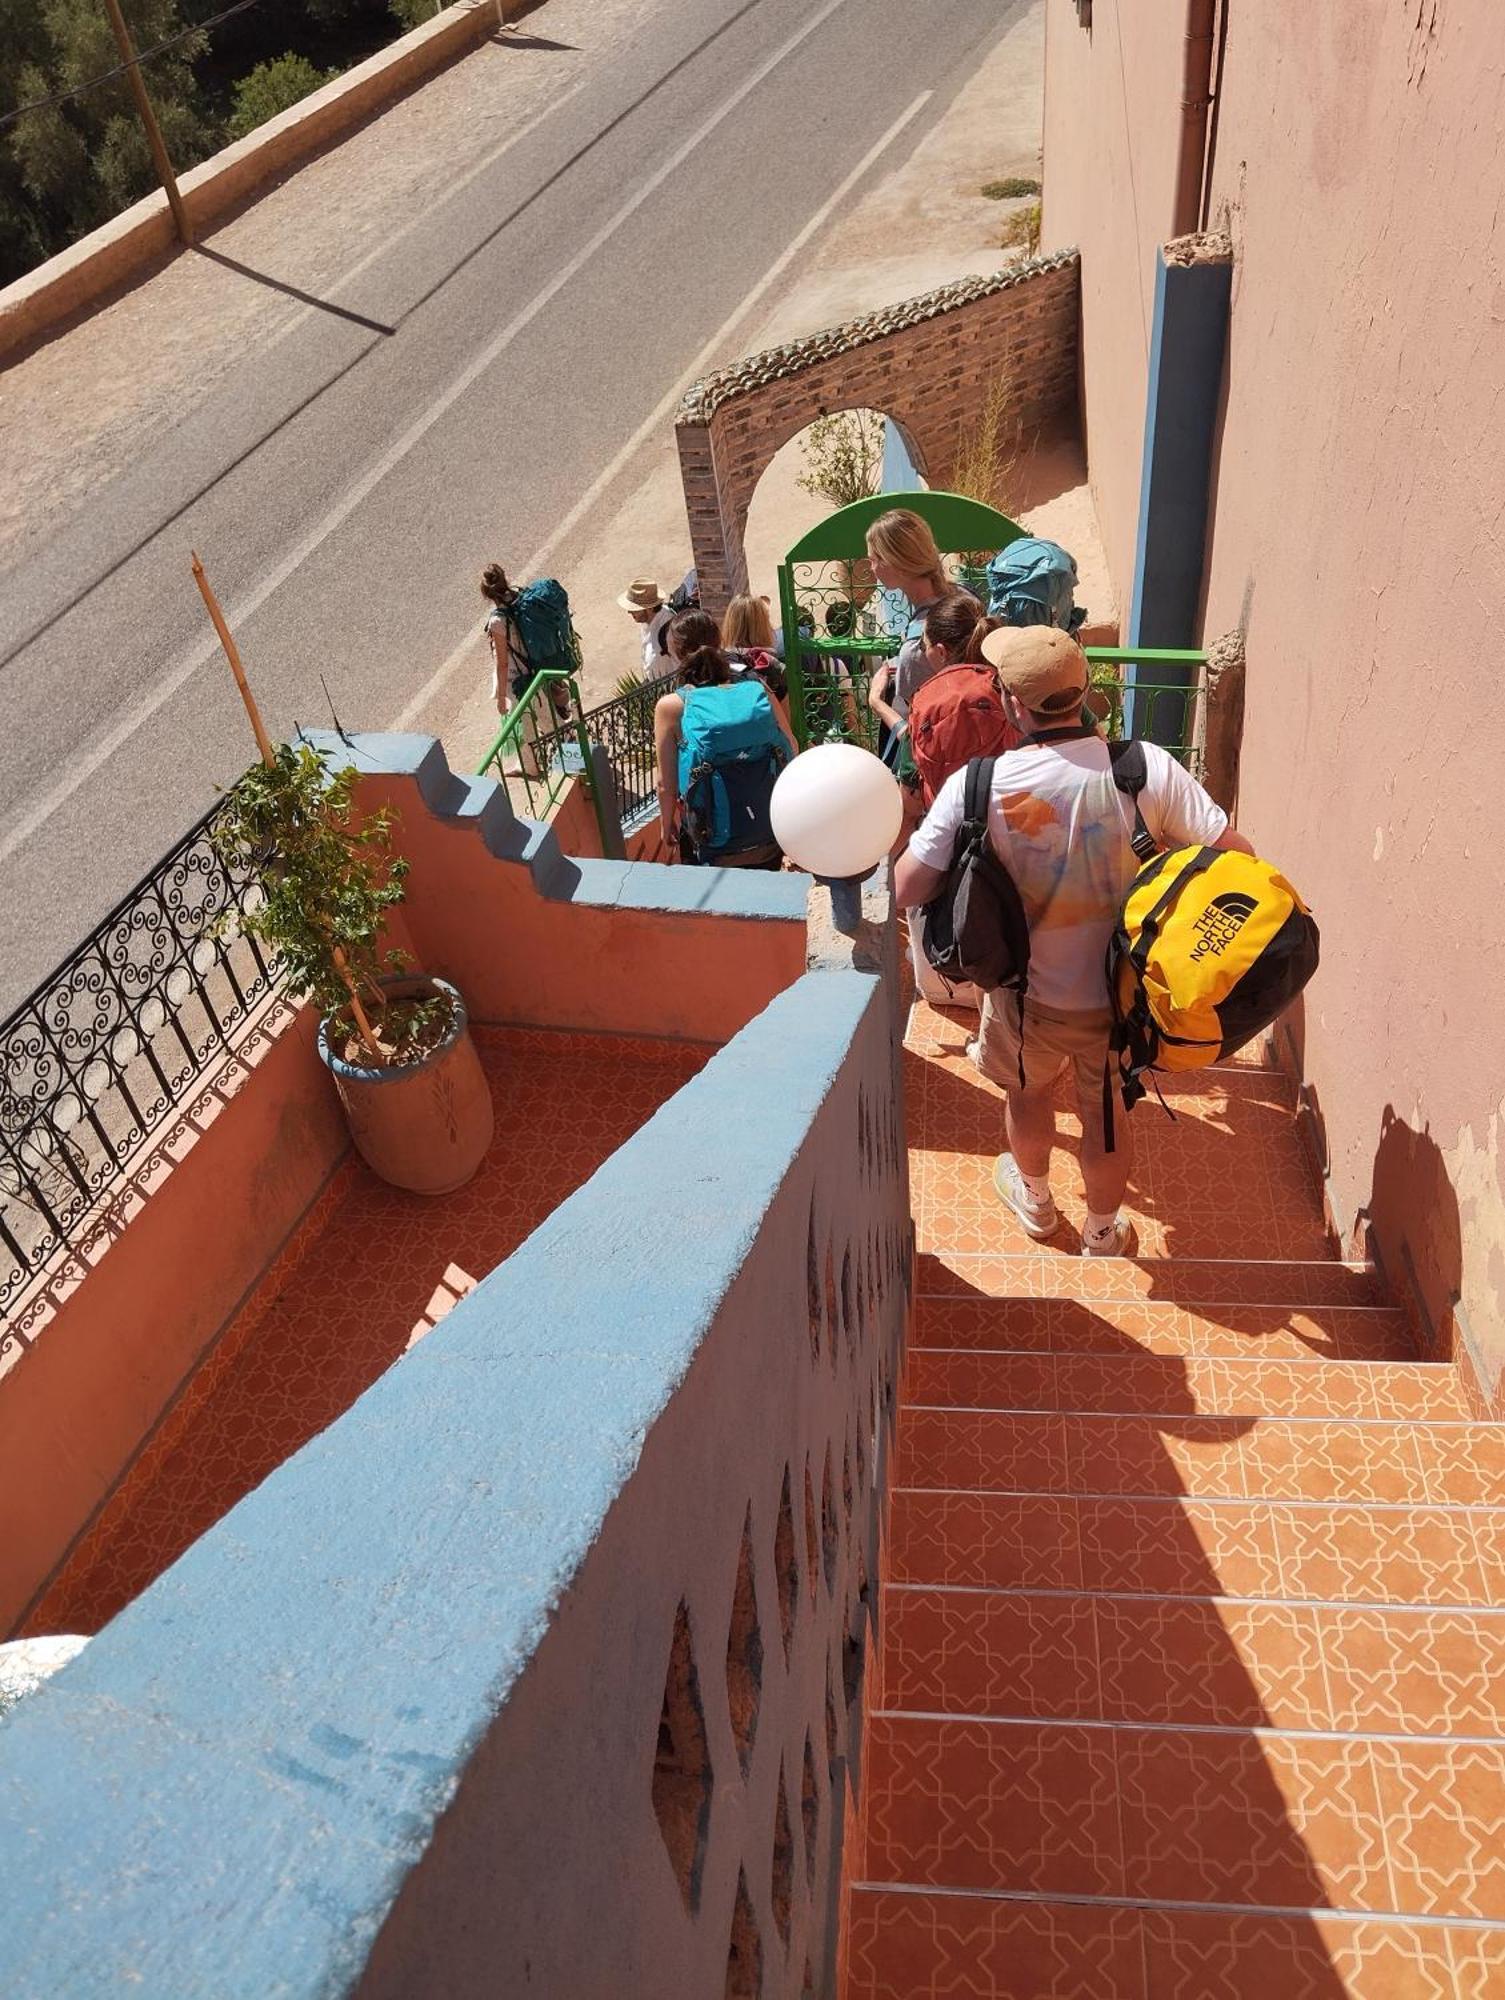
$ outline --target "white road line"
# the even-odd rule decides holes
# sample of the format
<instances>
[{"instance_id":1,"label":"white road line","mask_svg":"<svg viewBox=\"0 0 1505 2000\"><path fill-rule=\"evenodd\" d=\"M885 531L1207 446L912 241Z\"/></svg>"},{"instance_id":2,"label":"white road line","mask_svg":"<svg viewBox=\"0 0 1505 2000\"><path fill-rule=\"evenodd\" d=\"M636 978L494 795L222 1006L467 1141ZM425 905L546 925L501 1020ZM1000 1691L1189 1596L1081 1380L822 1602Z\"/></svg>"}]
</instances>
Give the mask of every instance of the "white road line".
<instances>
[{"instance_id":1,"label":"white road line","mask_svg":"<svg viewBox=\"0 0 1505 2000\"><path fill-rule=\"evenodd\" d=\"M515 574L533 573L546 563L648 440L668 421L690 386L706 372L730 338L904 129L914 121L934 93L926 91L890 126L883 137L853 169L733 313L701 349L688 368L544 542L518 565ZM478 620L471 620L466 634L391 727L400 732L411 728L440 694L449 680L462 670L474 675L480 642Z\"/></svg>"},{"instance_id":2,"label":"white road line","mask_svg":"<svg viewBox=\"0 0 1505 2000\"><path fill-rule=\"evenodd\" d=\"M226 614L232 629L244 625L398 465L615 234L789 55L847 1L830 0L747 76L732 95L697 128L474 359L299 543L250 592L230 605ZM0 841L0 863L7 859L179 691L212 658L218 643L212 631L159 680L151 694L126 711L93 747L72 761L66 778L37 800Z\"/></svg>"}]
</instances>

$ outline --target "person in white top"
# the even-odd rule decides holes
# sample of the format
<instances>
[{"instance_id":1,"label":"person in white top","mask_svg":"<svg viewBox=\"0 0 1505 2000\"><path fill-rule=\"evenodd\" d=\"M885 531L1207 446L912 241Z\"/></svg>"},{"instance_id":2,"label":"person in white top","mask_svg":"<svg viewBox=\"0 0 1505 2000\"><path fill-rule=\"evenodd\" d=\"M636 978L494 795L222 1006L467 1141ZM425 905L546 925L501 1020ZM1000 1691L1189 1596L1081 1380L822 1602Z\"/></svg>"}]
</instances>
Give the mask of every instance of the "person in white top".
<instances>
[{"instance_id":1,"label":"person in white top","mask_svg":"<svg viewBox=\"0 0 1505 2000\"><path fill-rule=\"evenodd\" d=\"M668 659L661 642L661 633L674 614L664 600L656 579L635 577L616 601L640 628L642 648L642 674L645 679L654 679L669 671L673 663Z\"/></svg>"},{"instance_id":2,"label":"person in white top","mask_svg":"<svg viewBox=\"0 0 1505 2000\"><path fill-rule=\"evenodd\" d=\"M995 1164L994 1187L1030 1236L1043 1241L1060 1222L1048 1183L1055 1136L1053 1088L1063 1065L1071 1065L1082 1128L1081 1165L1088 1199L1083 1255L1132 1255L1133 1226L1119 1215L1130 1165L1126 1119L1111 1154L1103 1127L1102 1086L1113 1022L1104 961L1121 900L1139 868L1132 851L1133 805L1115 785L1107 744L1082 712L1091 674L1076 640L1055 627L995 630L981 648L998 675L1005 706L1025 741L996 761L991 788L990 832L995 850L1018 888L1030 927L1030 965L1021 1050L1018 1013L1010 994L987 995L975 1057L982 1072L1005 1090L1008 1151ZM1163 748L1146 743L1147 782L1139 800L1146 826L1163 849L1197 844L1253 852L1209 795ZM947 876L963 815L966 772L948 778L896 868L896 891L901 907L912 908L933 900Z\"/></svg>"}]
</instances>

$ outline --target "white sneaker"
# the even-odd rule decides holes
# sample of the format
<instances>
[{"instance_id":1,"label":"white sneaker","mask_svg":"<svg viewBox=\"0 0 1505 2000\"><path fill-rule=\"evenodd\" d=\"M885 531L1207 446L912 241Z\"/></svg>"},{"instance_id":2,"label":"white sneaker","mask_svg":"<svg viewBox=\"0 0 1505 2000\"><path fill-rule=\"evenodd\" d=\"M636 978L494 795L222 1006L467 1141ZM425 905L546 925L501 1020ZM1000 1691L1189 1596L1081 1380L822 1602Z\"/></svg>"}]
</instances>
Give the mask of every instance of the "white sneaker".
<instances>
[{"instance_id":1,"label":"white sneaker","mask_svg":"<svg viewBox=\"0 0 1505 2000\"><path fill-rule=\"evenodd\" d=\"M1081 1256L1108 1256L1127 1257L1137 1254L1137 1237L1134 1225L1130 1219L1120 1216L1117 1220L1110 1236L1100 1244L1090 1243L1084 1236L1081 1247Z\"/></svg>"},{"instance_id":2,"label":"white sneaker","mask_svg":"<svg viewBox=\"0 0 1505 2000\"><path fill-rule=\"evenodd\" d=\"M1045 1240L1056 1232L1060 1219L1053 1198L1048 1195L1043 1203L1034 1202L1024 1184L1021 1171L1012 1155L1005 1152L996 1159L992 1178L995 1190L1003 1202L1012 1210L1026 1234L1034 1240Z\"/></svg>"},{"instance_id":3,"label":"white sneaker","mask_svg":"<svg viewBox=\"0 0 1505 2000\"><path fill-rule=\"evenodd\" d=\"M964 1053L967 1060L977 1067L981 1067L982 1044L980 1038L974 1038L966 1043Z\"/></svg>"}]
</instances>

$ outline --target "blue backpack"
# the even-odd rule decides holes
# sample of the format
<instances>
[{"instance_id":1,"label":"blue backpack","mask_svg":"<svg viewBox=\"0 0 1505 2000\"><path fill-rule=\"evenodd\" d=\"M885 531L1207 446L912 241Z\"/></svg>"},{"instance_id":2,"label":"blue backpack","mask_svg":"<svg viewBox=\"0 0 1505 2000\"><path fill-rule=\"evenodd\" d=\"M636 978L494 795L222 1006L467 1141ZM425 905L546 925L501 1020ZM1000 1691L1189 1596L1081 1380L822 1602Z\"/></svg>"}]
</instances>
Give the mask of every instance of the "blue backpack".
<instances>
[{"instance_id":1,"label":"blue backpack","mask_svg":"<svg viewBox=\"0 0 1505 2000\"><path fill-rule=\"evenodd\" d=\"M1074 558L1060 544L1041 538L1026 537L1015 540L996 555L988 565L989 598L987 612L1013 626L1050 625L1074 634L1085 621L1087 612L1074 604L1077 570Z\"/></svg>"},{"instance_id":2,"label":"blue backpack","mask_svg":"<svg viewBox=\"0 0 1505 2000\"><path fill-rule=\"evenodd\" d=\"M696 860L706 864L773 843L769 804L775 782L790 753L763 685L750 675L729 684L682 689L684 710L679 761L679 784L687 815Z\"/></svg>"},{"instance_id":3,"label":"blue backpack","mask_svg":"<svg viewBox=\"0 0 1505 2000\"><path fill-rule=\"evenodd\" d=\"M568 597L562 585L552 578L541 578L527 584L518 591L507 612L518 628L532 674L544 671L576 672L580 664L581 651L572 621Z\"/></svg>"}]
</instances>

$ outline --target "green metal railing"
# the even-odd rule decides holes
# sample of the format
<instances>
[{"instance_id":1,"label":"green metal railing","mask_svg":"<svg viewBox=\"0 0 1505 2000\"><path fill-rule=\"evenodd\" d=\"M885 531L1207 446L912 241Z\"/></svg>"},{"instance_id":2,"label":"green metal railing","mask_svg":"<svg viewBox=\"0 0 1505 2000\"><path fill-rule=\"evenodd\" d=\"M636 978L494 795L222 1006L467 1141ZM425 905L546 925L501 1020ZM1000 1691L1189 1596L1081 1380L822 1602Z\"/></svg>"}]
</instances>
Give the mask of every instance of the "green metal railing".
<instances>
[{"instance_id":1,"label":"green metal railing","mask_svg":"<svg viewBox=\"0 0 1505 2000\"><path fill-rule=\"evenodd\" d=\"M601 794L588 725L575 676L562 670L546 670L536 673L505 718L499 732L479 766L478 775L491 775L506 786L515 780L522 784L529 818L541 819L554 809L571 777L582 777L589 791L604 855L614 848L605 803ZM554 703L554 687L562 684L570 699L571 721L560 727Z\"/></svg>"}]
</instances>

